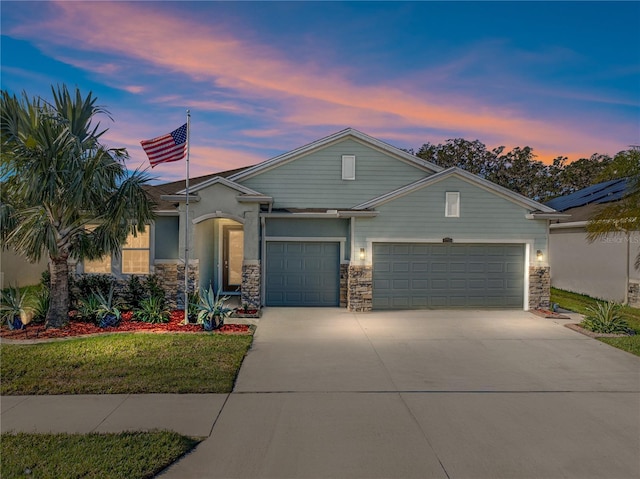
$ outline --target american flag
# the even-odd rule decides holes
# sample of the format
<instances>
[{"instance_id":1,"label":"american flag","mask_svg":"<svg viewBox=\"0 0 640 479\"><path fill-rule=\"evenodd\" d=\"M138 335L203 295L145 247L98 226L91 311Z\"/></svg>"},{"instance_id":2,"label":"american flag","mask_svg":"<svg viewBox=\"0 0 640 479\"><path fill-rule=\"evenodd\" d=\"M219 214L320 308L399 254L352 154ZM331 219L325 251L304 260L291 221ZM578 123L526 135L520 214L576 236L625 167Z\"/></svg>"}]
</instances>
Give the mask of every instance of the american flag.
<instances>
[{"instance_id":1,"label":"american flag","mask_svg":"<svg viewBox=\"0 0 640 479\"><path fill-rule=\"evenodd\" d=\"M148 156L151 167L155 167L159 163L179 161L186 157L187 149L187 123L168 134L149 140L145 140L141 141L142 148Z\"/></svg>"}]
</instances>

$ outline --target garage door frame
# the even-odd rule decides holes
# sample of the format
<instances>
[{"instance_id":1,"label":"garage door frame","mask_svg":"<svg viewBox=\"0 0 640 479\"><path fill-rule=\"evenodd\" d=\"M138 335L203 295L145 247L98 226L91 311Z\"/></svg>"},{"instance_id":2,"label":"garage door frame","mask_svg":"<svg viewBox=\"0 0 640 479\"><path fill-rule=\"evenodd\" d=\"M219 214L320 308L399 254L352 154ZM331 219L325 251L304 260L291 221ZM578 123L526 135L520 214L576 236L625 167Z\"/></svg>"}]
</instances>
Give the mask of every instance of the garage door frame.
<instances>
[{"instance_id":1,"label":"garage door frame","mask_svg":"<svg viewBox=\"0 0 640 479\"><path fill-rule=\"evenodd\" d=\"M529 311L529 289L530 285L529 278L529 268L531 265L530 259L531 259L534 246L534 239L482 239L468 238L462 239L454 238L452 244L491 244L506 245L511 244L524 246L523 289L523 311ZM423 244L444 244L443 238L437 239L393 238L367 238L366 242L368 254L368 263L373 269L373 243L400 243Z\"/></svg>"},{"instance_id":2,"label":"garage door frame","mask_svg":"<svg viewBox=\"0 0 640 479\"><path fill-rule=\"evenodd\" d=\"M264 266L261 272L261 295L263 299L263 305L266 305L267 273L267 243L273 242L277 242L324 243L338 243L339 247L339 265L348 264L348 261L345 260L345 256L347 237L302 237L280 236L263 236L262 257L262 263ZM338 287L339 289L340 275L336 279Z\"/></svg>"}]
</instances>

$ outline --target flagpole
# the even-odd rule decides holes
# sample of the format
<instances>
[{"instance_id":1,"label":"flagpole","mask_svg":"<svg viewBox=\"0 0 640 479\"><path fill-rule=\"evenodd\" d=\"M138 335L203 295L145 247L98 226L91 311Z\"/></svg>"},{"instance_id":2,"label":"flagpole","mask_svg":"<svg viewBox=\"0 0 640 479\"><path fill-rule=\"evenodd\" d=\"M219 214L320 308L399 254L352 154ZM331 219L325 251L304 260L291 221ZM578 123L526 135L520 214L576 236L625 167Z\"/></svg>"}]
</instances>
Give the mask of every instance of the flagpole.
<instances>
[{"instance_id":1,"label":"flagpole","mask_svg":"<svg viewBox=\"0 0 640 479\"><path fill-rule=\"evenodd\" d=\"M186 201L185 224L185 267L184 272L185 276L184 295L184 323L187 324L189 320L188 315L188 292L189 270L189 167L190 145L190 110L187 110L187 143L186 166Z\"/></svg>"}]
</instances>

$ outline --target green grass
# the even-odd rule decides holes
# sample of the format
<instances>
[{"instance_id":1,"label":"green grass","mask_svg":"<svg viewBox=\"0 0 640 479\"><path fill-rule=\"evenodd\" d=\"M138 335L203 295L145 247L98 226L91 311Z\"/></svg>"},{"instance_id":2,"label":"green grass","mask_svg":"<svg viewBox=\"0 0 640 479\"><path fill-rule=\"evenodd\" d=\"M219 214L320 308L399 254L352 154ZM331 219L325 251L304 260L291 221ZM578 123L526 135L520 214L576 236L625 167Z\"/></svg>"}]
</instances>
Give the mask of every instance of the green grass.
<instances>
[{"instance_id":1,"label":"green grass","mask_svg":"<svg viewBox=\"0 0 640 479\"><path fill-rule=\"evenodd\" d=\"M152 393L226 393L231 391L242 361L252 341L251 335L180 334L115 334L102 336L28 345L0 344L0 395L10 395Z\"/></svg>"},{"instance_id":2,"label":"green grass","mask_svg":"<svg viewBox=\"0 0 640 479\"><path fill-rule=\"evenodd\" d=\"M152 432L135 432L115 434L14 434L2 434L0 446L1 457L0 476L6 478L31 477L41 479L54 478L139 479L152 477L196 446L199 440L182 436L173 432L156 431Z\"/></svg>"},{"instance_id":3,"label":"green grass","mask_svg":"<svg viewBox=\"0 0 640 479\"><path fill-rule=\"evenodd\" d=\"M640 336L636 335L636 336L621 337L609 338L597 338L601 341L612 346L617 348L631 353L637 356L640 356Z\"/></svg>"},{"instance_id":4,"label":"green grass","mask_svg":"<svg viewBox=\"0 0 640 479\"><path fill-rule=\"evenodd\" d=\"M621 315L636 332L635 336L615 338L598 338L599 340L612 346L640 356L640 309L627 306L621 307ZM587 308L592 307L596 304L601 301L588 296L553 288L551 288L551 302L556 303L562 308L583 314L588 314Z\"/></svg>"}]
</instances>

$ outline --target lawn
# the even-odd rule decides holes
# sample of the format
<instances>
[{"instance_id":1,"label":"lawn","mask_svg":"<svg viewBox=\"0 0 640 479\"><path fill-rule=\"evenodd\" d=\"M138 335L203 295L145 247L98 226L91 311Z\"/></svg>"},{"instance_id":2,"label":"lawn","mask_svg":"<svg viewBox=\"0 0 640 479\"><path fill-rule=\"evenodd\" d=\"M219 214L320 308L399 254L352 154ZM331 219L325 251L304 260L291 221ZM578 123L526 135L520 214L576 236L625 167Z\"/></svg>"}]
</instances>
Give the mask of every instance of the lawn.
<instances>
[{"instance_id":1,"label":"lawn","mask_svg":"<svg viewBox=\"0 0 640 479\"><path fill-rule=\"evenodd\" d=\"M624 306L621 310L622 315L632 329L636 330L636 335L632 336L615 338L597 338L601 341L615 347L629 352L640 357L640 309ZM562 308L583 314L587 314L587 308L595 305L600 301L588 296L570 292L554 288L551 288L551 302L557 304Z\"/></svg>"},{"instance_id":2,"label":"lawn","mask_svg":"<svg viewBox=\"0 0 640 479\"><path fill-rule=\"evenodd\" d=\"M242 361L252 342L252 335L184 334L128 334L124 333L28 345L0 344L0 394L8 395L160 393L230 393Z\"/></svg>"},{"instance_id":3,"label":"lawn","mask_svg":"<svg viewBox=\"0 0 640 479\"><path fill-rule=\"evenodd\" d=\"M2 434L0 446L1 457L0 476L6 478L31 477L40 479L55 478L136 479L151 478L196 446L199 440L183 436L173 432L161 431L152 432L134 432L111 434Z\"/></svg>"}]
</instances>

